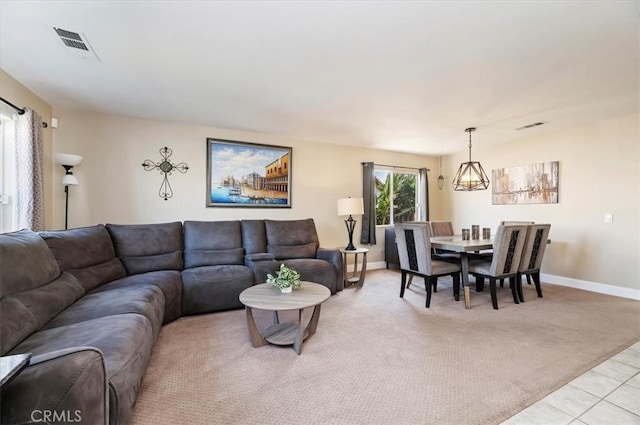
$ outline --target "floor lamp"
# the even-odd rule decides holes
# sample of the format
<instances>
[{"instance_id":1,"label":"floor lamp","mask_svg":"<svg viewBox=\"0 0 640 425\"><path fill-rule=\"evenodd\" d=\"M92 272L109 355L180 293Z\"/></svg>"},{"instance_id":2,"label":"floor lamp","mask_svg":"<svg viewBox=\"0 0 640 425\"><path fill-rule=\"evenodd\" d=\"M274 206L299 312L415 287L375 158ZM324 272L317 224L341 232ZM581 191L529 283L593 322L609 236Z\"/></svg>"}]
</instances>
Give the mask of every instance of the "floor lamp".
<instances>
[{"instance_id":1,"label":"floor lamp","mask_svg":"<svg viewBox=\"0 0 640 425\"><path fill-rule=\"evenodd\" d=\"M73 174L71 170L73 167L78 165L82 160L81 156L70 154L59 153L55 155L55 159L58 164L62 165L65 170L65 174L62 179L62 185L64 185L65 197L65 230L68 229L68 208L69 186L72 185L78 185L79 183L78 179Z\"/></svg>"}]
</instances>

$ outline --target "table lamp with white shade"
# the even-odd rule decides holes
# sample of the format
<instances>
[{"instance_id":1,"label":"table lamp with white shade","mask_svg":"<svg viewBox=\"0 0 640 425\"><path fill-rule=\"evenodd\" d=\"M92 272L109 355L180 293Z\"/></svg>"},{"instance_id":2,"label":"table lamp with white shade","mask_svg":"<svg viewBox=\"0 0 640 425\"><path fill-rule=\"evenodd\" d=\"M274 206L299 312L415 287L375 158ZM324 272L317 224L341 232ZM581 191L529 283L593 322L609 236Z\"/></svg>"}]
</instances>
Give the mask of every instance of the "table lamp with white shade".
<instances>
[{"instance_id":1,"label":"table lamp with white shade","mask_svg":"<svg viewBox=\"0 0 640 425\"><path fill-rule=\"evenodd\" d=\"M65 170L65 174L62 179L61 183L65 188L65 229L69 228L68 227L68 200L69 192L68 187L71 185L78 185L79 183L78 179L74 176L72 172L72 168L76 166L82 161L82 157L78 155L68 154L63 153L55 154L55 161L59 164L63 166Z\"/></svg>"},{"instance_id":2,"label":"table lamp with white shade","mask_svg":"<svg viewBox=\"0 0 640 425\"><path fill-rule=\"evenodd\" d=\"M344 198L337 201L338 216L348 216L348 218L344 221L348 231L349 243L345 250L356 250L356 248L353 244L353 232L357 221L353 219L353 215L360 215L364 214L363 198Z\"/></svg>"}]
</instances>

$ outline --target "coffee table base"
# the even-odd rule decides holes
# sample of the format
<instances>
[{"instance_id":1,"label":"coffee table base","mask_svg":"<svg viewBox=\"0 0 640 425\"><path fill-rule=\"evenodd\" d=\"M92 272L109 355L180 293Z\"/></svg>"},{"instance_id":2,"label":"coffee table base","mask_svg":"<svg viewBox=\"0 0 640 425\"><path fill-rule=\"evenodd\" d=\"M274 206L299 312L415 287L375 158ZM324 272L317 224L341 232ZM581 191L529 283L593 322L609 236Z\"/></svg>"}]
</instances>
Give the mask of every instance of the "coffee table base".
<instances>
[{"instance_id":1,"label":"coffee table base","mask_svg":"<svg viewBox=\"0 0 640 425\"><path fill-rule=\"evenodd\" d=\"M312 316L306 328L303 328L302 321L303 308L298 310L298 322L293 322L279 323L278 315L274 313L274 324L260 333L256 324L251 307L245 306L248 327L251 341L254 348L269 344L278 345L292 345L295 352L299 355L301 352L302 342L316 332L321 310L321 305L319 304L314 307Z\"/></svg>"}]
</instances>

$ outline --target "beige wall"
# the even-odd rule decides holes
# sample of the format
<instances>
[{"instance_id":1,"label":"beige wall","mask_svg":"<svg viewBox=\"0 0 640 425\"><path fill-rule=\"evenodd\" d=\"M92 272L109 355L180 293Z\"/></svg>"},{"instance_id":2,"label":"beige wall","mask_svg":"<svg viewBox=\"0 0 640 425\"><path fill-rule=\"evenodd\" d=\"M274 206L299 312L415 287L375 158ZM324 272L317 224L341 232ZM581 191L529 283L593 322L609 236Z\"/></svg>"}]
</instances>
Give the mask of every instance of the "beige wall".
<instances>
[{"instance_id":1,"label":"beige wall","mask_svg":"<svg viewBox=\"0 0 640 425\"><path fill-rule=\"evenodd\" d=\"M452 218L455 230L477 224L495 229L501 220L530 220L541 223L547 222L552 224L550 237L553 242L547 248L543 265L543 273L584 281L608 284L626 288L640 289L640 167L639 116L631 115L586 126L489 147L474 142L472 159L480 162L491 177L491 169L551 161L559 161L559 203L543 205L491 205L491 190L475 192L454 192L449 184L443 194L442 218ZM460 163L467 160L465 152L445 159L448 183L451 179ZM603 223L604 213L614 213L613 223Z\"/></svg>"},{"instance_id":2,"label":"beige wall","mask_svg":"<svg viewBox=\"0 0 640 425\"><path fill-rule=\"evenodd\" d=\"M146 120L72 110L56 110L55 115L60 121L54 137L55 151L81 155L85 159L73 170L80 182L79 186L70 188L69 226L74 227L104 223L144 223L191 220L212 220L262 218L283 219L314 218L323 247L345 246L347 241L344 217L337 217L336 202L338 198L362 196L361 162L366 161L401 166L431 168L430 183L432 193L437 192L437 158L287 139L270 135L175 123ZM292 174L292 209L257 208L206 208L206 137L288 146L293 148ZM157 195L162 179L161 173L145 171L140 164L147 158L157 163L161 157L158 150L166 145L173 150L172 162L187 162L189 169L185 175L175 171L169 178L174 191L174 198L165 201ZM54 227L63 227L64 197L56 192L54 198L55 204ZM378 232L378 244L372 248L369 261L383 261L384 234L382 228ZM353 242L359 242L360 222L359 218ZM434 195L432 209L438 210L438 198ZM53 177L56 181L62 177L62 169Z\"/></svg>"},{"instance_id":3,"label":"beige wall","mask_svg":"<svg viewBox=\"0 0 640 425\"><path fill-rule=\"evenodd\" d=\"M70 205L70 226L75 227L103 222L122 223L161 222L175 220L213 220L255 218L291 219L310 217L315 219L322 245L328 247L345 245L347 239L342 218L336 215L336 199L348 196L361 196L360 162L364 161L405 166L430 168L431 219L452 219L456 229L474 224L495 228L503 219L522 219L552 223L551 240L543 266L543 272L549 275L640 290L640 212L638 201L640 194L640 152L637 115L629 116L490 147L474 144L473 157L481 162L489 174L492 169L548 161L560 161L560 203L548 205L491 205L490 191L472 192L453 192L450 181L460 162L466 159L466 152L442 159L447 184L442 192L436 188L437 158L286 139L277 136L191 125L138 119L73 110L55 110L61 126L54 134L55 152L77 153L85 158L74 171L82 184L71 188ZM205 208L206 137L213 137L293 147L292 209ZM175 194L173 199L164 202L157 194L162 178L159 173L144 171L140 164L146 159L157 161L161 158L157 150L166 145L173 149L173 162L185 161L191 169L185 174L175 173L170 178ZM63 223L64 199L62 191L54 191L54 227L61 228ZM383 261L384 229L378 229L378 243L371 252L370 261ZM614 213L614 222L609 224L603 222L603 213ZM55 168L54 182L62 178L62 171Z\"/></svg>"},{"instance_id":4,"label":"beige wall","mask_svg":"<svg viewBox=\"0 0 640 425\"><path fill-rule=\"evenodd\" d=\"M42 99L37 96L18 81L1 69L0 70L0 96L17 106L24 108L25 107L32 109L42 116L42 120L50 124L52 113L52 107ZM45 160L45 179L44 184L45 188L45 229L52 229L52 192L53 182L51 177L53 173L52 154L52 130L50 126L43 129L44 152ZM3 114L9 116L13 115L14 110L6 105L2 104L1 108Z\"/></svg>"}]
</instances>

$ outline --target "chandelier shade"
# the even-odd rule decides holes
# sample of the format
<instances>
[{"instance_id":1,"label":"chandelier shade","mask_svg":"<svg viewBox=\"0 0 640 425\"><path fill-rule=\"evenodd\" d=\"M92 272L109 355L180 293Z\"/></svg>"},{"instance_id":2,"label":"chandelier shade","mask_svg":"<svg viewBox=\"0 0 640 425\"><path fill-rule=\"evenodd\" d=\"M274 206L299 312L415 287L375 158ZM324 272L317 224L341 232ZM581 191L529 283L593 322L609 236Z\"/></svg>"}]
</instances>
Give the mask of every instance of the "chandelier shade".
<instances>
[{"instance_id":1,"label":"chandelier shade","mask_svg":"<svg viewBox=\"0 0 640 425\"><path fill-rule=\"evenodd\" d=\"M464 130L469 133L469 161L461 164L452 182L454 190L459 191L466 191L485 190L488 188L490 181L480 162L471 160L471 132L475 131L475 128L471 127Z\"/></svg>"}]
</instances>

